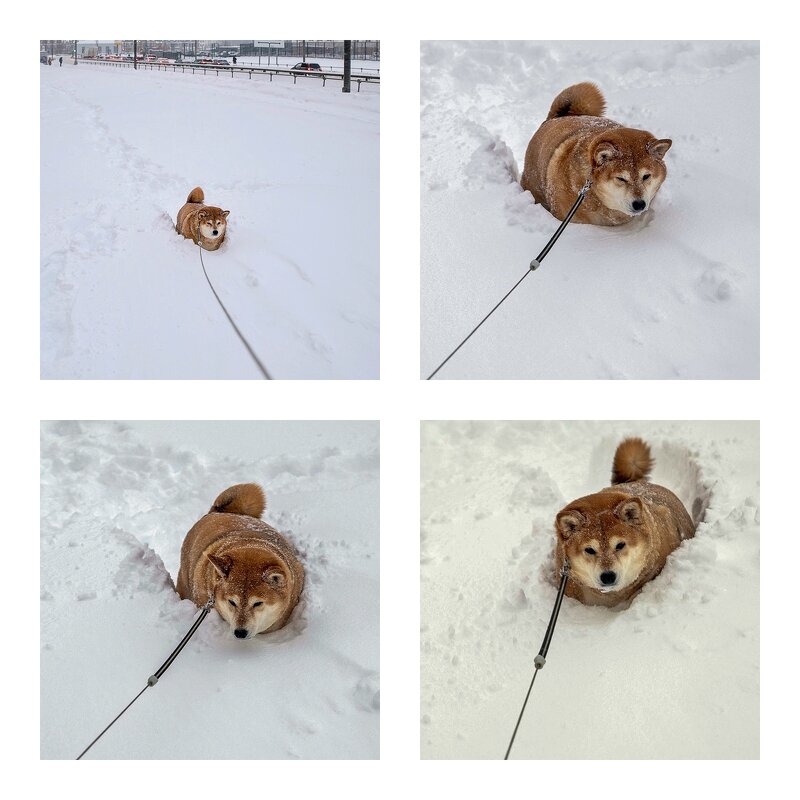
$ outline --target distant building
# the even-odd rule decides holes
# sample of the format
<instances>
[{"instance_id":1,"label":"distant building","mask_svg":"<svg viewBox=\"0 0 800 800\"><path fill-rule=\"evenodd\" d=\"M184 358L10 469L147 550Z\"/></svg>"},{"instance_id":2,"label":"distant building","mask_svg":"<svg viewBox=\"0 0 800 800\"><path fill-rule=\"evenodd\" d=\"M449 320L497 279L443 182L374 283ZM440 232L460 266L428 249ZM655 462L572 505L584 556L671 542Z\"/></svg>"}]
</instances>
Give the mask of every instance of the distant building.
<instances>
[{"instance_id":1,"label":"distant building","mask_svg":"<svg viewBox=\"0 0 800 800\"><path fill-rule=\"evenodd\" d=\"M132 52L132 41L128 40L78 40L77 45L77 53L78 57L89 58L95 57L99 54L120 54L130 49ZM129 45L129 48L124 46Z\"/></svg>"},{"instance_id":2,"label":"distant building","mask_svg":"<svg viewBox=\"0 0 800 800\"><path fill-rule=\"evenodd\" d=\"M254 46L254 40L137 40L137 53L143 56L170 53L172 58L200 55L226 55L257 56L265 53ZM343 58L343 40L284 40L283 48L272 48L271 55L299 59ZM115 55L133 53L133 40L77 40L77 57L93 58L99 55ZM380 59L380 40L353 40L351 53L354 59ZM72 54L75 46L74 40L40 40L40 51L48 55L63 54Z\"/></svg>"}]
</instances>

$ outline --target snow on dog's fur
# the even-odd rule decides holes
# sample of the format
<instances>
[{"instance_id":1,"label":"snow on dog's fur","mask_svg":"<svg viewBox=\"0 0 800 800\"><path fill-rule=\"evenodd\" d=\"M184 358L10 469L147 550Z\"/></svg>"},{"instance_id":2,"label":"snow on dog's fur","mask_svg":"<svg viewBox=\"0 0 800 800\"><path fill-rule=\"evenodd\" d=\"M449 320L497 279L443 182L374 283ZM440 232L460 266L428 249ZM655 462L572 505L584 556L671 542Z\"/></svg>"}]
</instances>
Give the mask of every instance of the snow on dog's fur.
<instances>
[{"instance_id":1,"label":"snow on dog's fur","mask_svg":"<svg viewBox=\"0 0 800 800\"><path fill-rule=\"evenodd\" d=\"M628 438L620 444L614 457L611 487L572 502L558 513L556 519L556 563L558 570L567 558L570 566L570 578L567 583L566 594L586 604L612 606L629 601L644 585L661 571L669 554L684 540L694 536L694 523L678 497L667 489L647 481L653 462L648 445L639 438Z\"/></svg>"},{"instance_id":2,"label":"snow on dog's fur","mask_svg":"<svg viewBox=\"0 0 800 800\"><path fill-rule=\"evenodd\" d=\"M521 183L523 189L530 190L536 202L540 203L558 219L563 220L587 180L591 178L592 186L572 221L601 225L620 225L647 211L667 172L663 160L672 143L671 139L658 139L647 131L627 127L603 117L606 102L596 84L585 82L567 88L556 97L546 120L535 133L527 148Z\"/></svg>"},{"instance_id":3,"label":"snow on dog's fur","mask_svg":"<svg viewBox=\"0 0 800 800\"><path fill-rule=\"evenodd\" d=\"M274 529L259 519L265 507L265 499L261 487L255 484L239 484L226 489L214 502L209 512L192 527L182 545L180 567L176 587L181 599L189 599L201 607L213 596L216 610L228 622L236 638L252 638L255 634L277 630L287 623L298 601L304 585L304 570L290 544Z\"/></svg>"},{"instance_id":4,"label":"snow on dog's fur","mask_svg":"<svg viewBox=\"0 0 800 800\"><path fill-rule=\"evenodd\" d=\"M176 227L176 231L186 238L190 238L204 249L213 251L220 247L225 237L228 216L230 211L216 207L204 205L204 193L201 187L195 187L188 196L186 203L178 213Z\"/></svg>"}]
</instances>

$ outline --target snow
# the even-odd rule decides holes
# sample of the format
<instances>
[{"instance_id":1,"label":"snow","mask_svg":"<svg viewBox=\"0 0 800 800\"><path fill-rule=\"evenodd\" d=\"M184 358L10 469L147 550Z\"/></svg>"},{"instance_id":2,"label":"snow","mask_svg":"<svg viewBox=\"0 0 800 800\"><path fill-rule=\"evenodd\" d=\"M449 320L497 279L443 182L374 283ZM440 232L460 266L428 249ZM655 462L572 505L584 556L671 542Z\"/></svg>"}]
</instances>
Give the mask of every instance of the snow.
<instances>
[{"instance_id":1,"label":"snow","mask_svg":"<svg viewBox=\"0 0 800 800\"><path fill-rule=\"evenodd\" d=\"M608 118L674 140L666 159L669 174L647 215L617 228L570 224L537 273L528 277L436 378L653 379L751 379L759 377L759 45L754 42L461 42L423 42L421 48L421 375L426 378L518 280L558 227L558 222L516 183L528 143L559 91L584 79L597 82L606 99Z\"/></svg>"},{"instance_id":2,"label":"snow","mask_svg":"<svg viewBox=\"0 0 800 800\"><path fill-rule=\"evenodd\" d=\"M167 423L58 422L41 425L41 758L74 759L145 684L186 633L199 610L189 601L180 601L173 587L183 537L220 491L237 482L260 481L268 496L265 518L297 547L306 569L306 587L301 602L285 629L243 642L233 637L227 624L213 611L158 683L147 691L83 759L376 759L379 753L378 424L369 422Z\"/></svg>"},{"instance_id":3,"label":"snow","mask_svg":"<svg viewBox=\"0 0 800 800\"><path fill-rule=\"evenodd\" d=\"M378 262L379 86L363 85L360 92L343 95L340 83L287 79L138 70L91 63L74 66L66 60L64 66L41 67L41 378L257 378L261 375L219 307L204 278L197 247L174 232L175 217L194 185L203 187L207 203L231 210L226 241L218 251L203 255L212 282L236 322L270 372L277 378L378 378L379 277Z\"/></svg>"},{"instance_id":4,"label":"snow","mask_svg":"<svg viewBox=\"0 0 800 800\"><path fill-rule=\"evenodd\" d=\"M555 600L552 559L554 515L569 501L607 486L615 446L627 435L643 436L652 446L656 464L652 480L673 490L691 511L708 504L695 536L672 553L664 570L624 610L585 606L567 597L564 601L544 668L536 681L510 758L521 759L759 759L759 428L751 422L428 422L422 429L421 662L421 748L423 759L502 759L532 676L534 656L538 653Z\"/></svg>"}]
</instances>

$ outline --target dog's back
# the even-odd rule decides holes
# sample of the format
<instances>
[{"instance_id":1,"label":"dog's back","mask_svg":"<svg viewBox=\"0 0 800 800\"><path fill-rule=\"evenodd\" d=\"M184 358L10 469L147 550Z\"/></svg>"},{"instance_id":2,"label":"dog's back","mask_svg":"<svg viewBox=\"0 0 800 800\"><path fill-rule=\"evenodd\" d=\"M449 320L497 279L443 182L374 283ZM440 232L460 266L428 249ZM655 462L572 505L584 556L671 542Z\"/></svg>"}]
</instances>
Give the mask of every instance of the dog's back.
<instances>
[{"instance_id":1,"label":"dog's back","mask_svg":"<svg viewBox=\"0 0 800 800\"><path fill-rule=\"evenodd\" d=\"M657 484L650 483L648 479L654 465L649 446L641 438L627 438L616 449L612 467L612 486L601 491L608 492L621 492L640 497L653 504L667 510L679 542L693 536L695 529L694 524L684 505L676 495L668 489Z\"/></svg>"},{"instance_id":2,"label":"dog's back","mask_svg":"<svg viewBox=\"0 0 800 800\"><path fill-rule=\"evenodd\" d=\"M523 189L530 190L536 202L541 204L557 217L566 202L570 208L580 188L591 173L592 164L584 155L589 149L580 146L585 139L591 138L601 131L621 127L618 123L603 117L606 105L603 95L594 83L586 82L566 88L554 99L547 117L533 136L526 151L524 167L520 182Z\"/></svg>"},{"instance_id":3,"label":"dog's back","mask_svg":"<svg viewBox=\"0 0 800 800\"><path fill-rule=\"evenodd\" d=\"M201 187L196 187L189 193L185 205L178 211L176 226L176 231L187 238L191 238L196 241L197 224L193 217L194 213L201 208L204 202L204 193Z\"/></svg>"}]
</instances>

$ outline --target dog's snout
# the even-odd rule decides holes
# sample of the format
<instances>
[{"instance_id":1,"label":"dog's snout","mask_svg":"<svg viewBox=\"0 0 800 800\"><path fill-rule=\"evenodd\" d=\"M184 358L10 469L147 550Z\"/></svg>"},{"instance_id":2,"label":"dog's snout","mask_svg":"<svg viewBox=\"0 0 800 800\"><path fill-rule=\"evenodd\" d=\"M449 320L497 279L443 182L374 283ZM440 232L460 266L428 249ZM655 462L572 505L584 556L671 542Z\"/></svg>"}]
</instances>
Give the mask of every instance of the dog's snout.
<instances>
[{"instance_id":1,"label":"dog's snout","mask_svg":"<svg viewBox=\"0 0 800 800\"><path fill-rule=\"evenodd\" d=\"M240 629L234 629L234 635L238 638L243 639L247 637L248 633L247 629L238 628Z\"/></svg>"},{"instance_id":2,"label":"dog's snout","mask_svg":"<svg viewBox=\"0 0 800 800\"><path fill-rule=\"evenodd\" d=\"M610 586L617 582L616 581L617 577L615 571L605 571L600 574L600 579L601 583L605 586Z\"/></svg>"},{"instance_id":3,"label":"dog's snout","mask_svg":"<svg viewBox=\"0 0 800 800\"><path fill-rule=\"evenodd\" d=\"M646 202L643 200L634 200L632 203L632 207L634 211L643 211L646 207Z\"/></svg>"}]
</instances>

